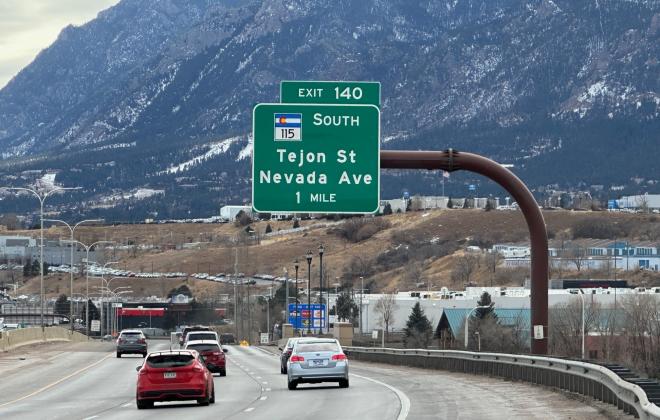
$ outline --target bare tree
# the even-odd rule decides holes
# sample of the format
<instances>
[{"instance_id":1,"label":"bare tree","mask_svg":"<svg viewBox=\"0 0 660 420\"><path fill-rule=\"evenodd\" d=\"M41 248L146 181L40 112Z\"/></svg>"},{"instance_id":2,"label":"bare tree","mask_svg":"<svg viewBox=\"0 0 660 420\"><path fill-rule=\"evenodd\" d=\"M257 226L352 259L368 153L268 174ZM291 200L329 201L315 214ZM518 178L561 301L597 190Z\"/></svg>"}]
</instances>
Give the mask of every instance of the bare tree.
<instances>
[{"instance_id":1,"label":"bare tree","mask_svg":"<svg viewBox=\"0 0 660 420\"><path fill-rule=\"evenodd\" d=\"M472 276L478 268L479 261L479 257L476 255L467 253L455 259L455 265L451 275L453 282L461 282L465 284L469 284Z\"/></svg>"},{"instance_id":2,"label":"bare tree","mask_svg":"<svg viewBox=\"0 0 660 420\"><path fill-rule=\"evenodd\" d=\"M498 252L492 251L488 253L484 256L486 266L490 274L491 279L490 284L493 285L494 278L496 273L496 270L498 265L502 259L502 255Z\"/></svg>"},{"instance_id":3,"label":"bare tree","mask_svg":"<svg viewBox=\"0 0 660 420\"><path fill-rule=\"evenodd\" d=\"M394 320L394 313L398 306L396 302L396 298L394 294L385 294L377 300L375 307L375 311L380 314L379 325L384 327L385 337L385 341L388 341L389 337L389 327Z\"/></svg>"},{"instance_id":4,"label":"bare tree","mask_svg":"<svg viewBox=\"0 0 660 420\"><path fill-rule=\"evenodd\" d=\"M581 356L582 326L582 304L579 296L577 296L569 302L555 305L549 310L549 344L552 354L576 357ZM598 325L601 312L600 304L585 297L585 335L588 335L590 331L598 330Z\"/></svg>"},{"instance_id":5,"label":"bare tree","mask_svg":"<svg viewBox=\"0 0 660 420\"><path fill-rule=\"evenodd\" d=\"M648 200L648 196L646 195L641 195L636 198L636 202L637 206L642 213L649 213L650 210Z\"/></svg>"},{"instance_id":6,"label":"bare tree","mask_svg":"<svg viewBox=\"0 0 660 420\"><path fill-rule=\"evenodd\" d=\"M405 266L402 278L405 284L413 284L417 288L419 284L424 281L424 271L422 263L418 262L410 262Z\"/></svg>"},{"instance_id":7,"label":"bare tree","mask_svg":"<svg viewBox=\"0 0 660 420\"><path fill-rule=\"evenodd\" d=\"M581 247L578 245L571 245L566 251L566 256L575 266L578 272L581 272L581 270L584 266L587 258L585 248Z\"/></svg>"}]
</instances>

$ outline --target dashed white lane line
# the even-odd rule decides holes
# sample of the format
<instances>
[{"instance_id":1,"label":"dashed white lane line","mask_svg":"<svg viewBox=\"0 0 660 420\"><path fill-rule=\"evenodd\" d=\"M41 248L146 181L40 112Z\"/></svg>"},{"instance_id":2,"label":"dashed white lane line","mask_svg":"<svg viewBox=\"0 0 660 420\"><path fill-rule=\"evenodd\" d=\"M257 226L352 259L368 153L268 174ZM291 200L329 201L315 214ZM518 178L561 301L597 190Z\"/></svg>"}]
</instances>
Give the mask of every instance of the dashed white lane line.
<instances>
[{"instance_id":1,"label":"dashed white lane line","mask_svg":"<svg viewBox=\"0 0 660 420\"><path fill-rule=\"evenodd\" d=\"M127 403L121 406L124 408L128 407L134 404L131 403Z\"/></svg>"},{"instance_id":2,"label":"dashed white lane line","mask_svg":"<svg viewBox=\"0 0 660 420\"><path fill-rule=\"evenodd\" d=\"M354 374L350 374L353 376L378 384L387 388L396 394L400 402L401 408L397 420L406 420L410 410L410 401L406 394L400 390L390 385L380 381L367 377Z\"/></svg>"},{"instance_id":3,"label":"dashed white lane line","mask_svg":"<svg viewBox=\"0 0 660 420\"><path fill-rule=\"evenodd\" d=\"M246 409L245 408L244 412L250 412L254 410L256 408L252 407L251 407Z\"/></svg>"},{"instance_id":4,"label":"dashed white lane line","mask_svg":"<svg viewBox=\"0 0 660 420\"><path fill-rule=\"evenodd\" d=\"M266 381L261 382L264 384L268 384L268 382Z\"/></svg>"},{"instance_id":5,"label":"dashed white lane line","mask_svg":"<svg viewBox=\"0 0 660 420\"><path fill-rule=\"evenodd\" d=\"M100 417L97 415L89 417L82 419L85 420L90 420Z\"/></svg>"},{"instance_id":6,"label":"dashed white lane line","mask_svg":"<svg viewBox=\"0 0 660 420\"><path fill-rule=\"evenodd\" d=\"M262 379L262 377L260 376L255 377L258 379Z\"/></svg>"},{"instance_id":7,"label":"dashed white lane line","mask_svg":"<svg viewBox=\"0 0 660 420\"><path fill-rule=\"evenodd\" d=\"M264 390L268 391L271 391L271 388L267 388Z\"/></svg>"},{"instance_id":8,"label":"dashed white lane line","mask_svg":"<svg viewBox=\"0 0 660 420\"><path fill-rule=\"evenodd\" d=\"M259 399L262 401L266 400L268 397L267 396L263 396Z\"/></svg>"}]
</instances>

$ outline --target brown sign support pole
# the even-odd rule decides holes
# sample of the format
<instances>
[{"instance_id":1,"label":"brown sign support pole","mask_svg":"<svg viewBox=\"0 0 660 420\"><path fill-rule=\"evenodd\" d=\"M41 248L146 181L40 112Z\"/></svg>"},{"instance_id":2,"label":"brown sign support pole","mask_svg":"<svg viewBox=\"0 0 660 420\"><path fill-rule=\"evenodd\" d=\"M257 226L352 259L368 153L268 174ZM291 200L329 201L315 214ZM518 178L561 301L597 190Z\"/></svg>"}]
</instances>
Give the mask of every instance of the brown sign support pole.
<instances>
[{"instance_id":1,"label":"brown sign support pole","mask_svg":"<svg viewBox=\"0 0 660 420\"><path fill-rule=\"evenodd\" d=\"M499 164L485 157L475 154L449 149L443 152L427 151L380 151L381 169L418 169L454 171L459 170L466 170L483 175L498 183L513 197L522 211L530 233L531 253L531 354L547 355L548 347L547 335L548 331L548 244L546 226L543 216L535 199L524 183L510 171ZM535 338L534 326L543 326L543 338Z\"/></svg>"}]
</instances>

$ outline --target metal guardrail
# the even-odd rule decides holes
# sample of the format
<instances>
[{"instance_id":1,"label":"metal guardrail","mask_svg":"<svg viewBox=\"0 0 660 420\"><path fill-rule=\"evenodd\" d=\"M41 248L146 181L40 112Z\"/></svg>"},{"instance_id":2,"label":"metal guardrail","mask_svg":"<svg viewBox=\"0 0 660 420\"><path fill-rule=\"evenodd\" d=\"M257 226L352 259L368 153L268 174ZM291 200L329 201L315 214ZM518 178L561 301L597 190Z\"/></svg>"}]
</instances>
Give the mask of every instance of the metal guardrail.
<instances>
[{"instance_id":1,"label":"metal guardrail","mask_svg":"<svg viewBox=\"0 0 660 420\"><path fill-rule=\"evenodd\" d=\"M651 402L642 388L621 378L615 373L605 367L595 364L549 357L492 353L480 353L463 351L353 347L343 347L344 351L352 358L360 360L418 367L493 376L528 382L561 389L580 394L614 405L625 412L641 419L660 419L660 408Z\"/></svg>"}]
</instances>

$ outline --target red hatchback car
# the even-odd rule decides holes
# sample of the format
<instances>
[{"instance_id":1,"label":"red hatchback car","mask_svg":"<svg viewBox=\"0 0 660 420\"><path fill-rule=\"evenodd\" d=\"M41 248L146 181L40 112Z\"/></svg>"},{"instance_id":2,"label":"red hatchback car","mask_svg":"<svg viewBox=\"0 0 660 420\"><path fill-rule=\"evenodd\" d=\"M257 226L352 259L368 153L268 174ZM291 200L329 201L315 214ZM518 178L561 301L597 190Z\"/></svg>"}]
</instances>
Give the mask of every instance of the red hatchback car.
<instances>
[{"instance_id":1,"label":"red hatchback car","mask_svg":"<svg viewBox=\"0 0 660 420\"><path fill-rule=\"evenodd\" d=\"M197 351L191 350L155 352L148 355L143 365L138 367L138 376L136 394L137 409L151 408L155 402L169 401L196 400L201 405L207 405L215 402L215 397L213 375L206 367L203 359Z\"/></svg>"},{"instance_id":2,"label":"red hatchback car","mask_svg":"<svg viewBox=\"0 0 660 420\"><path fill-rule=\"evenodd\" d=\"M226 376L226 359L224 353L228 351L221 347L217 341L211 340L198 340L194 341L188 341L186 345L185 349L190 350L195 350L201 354L208 369L213 373L218 373L222 376Z\"/></svg>"}]
</instances>

